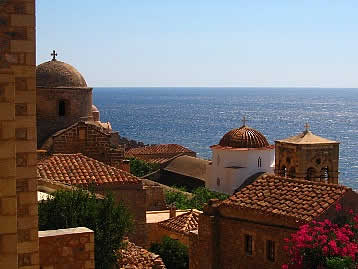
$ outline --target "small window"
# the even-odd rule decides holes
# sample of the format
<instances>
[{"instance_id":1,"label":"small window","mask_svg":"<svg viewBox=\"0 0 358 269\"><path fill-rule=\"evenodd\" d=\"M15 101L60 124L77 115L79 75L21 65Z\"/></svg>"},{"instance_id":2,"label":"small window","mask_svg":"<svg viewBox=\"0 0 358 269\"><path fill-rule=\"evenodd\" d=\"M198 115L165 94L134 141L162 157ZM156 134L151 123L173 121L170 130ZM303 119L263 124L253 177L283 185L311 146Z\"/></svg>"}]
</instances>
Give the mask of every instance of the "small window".
<instances>
[{"instance_id":1,"label":"small window","mask_svg":"<svg viewBox=\"0 0 358 269\"><path fill-rule=\"evenodd\" d=\"M281 171L281 176L286 177L287 175L287 170L286 166L282 166Z\"/></svg>"},{"instance_id":2,"label":"small window","mask_svg":"<svg viewBox=\"0 0 358 269\"><path fill-rule=\"evenodd\" d=\"M253 245L252 246L253 240L253 239L251 235L246 234L245 237L245 251L247 255L252 255Z\"/></svg>"},{"instance_id":3,"label":"small window","mask_svg":"<svg viewBox=\"0 0 358 269\"><path fill-rule=\"evenodd\" d=\"M258 159L258 168L262 167L262 159L260 156Z\"/></svg>"},{"instance_id":4,"label":"small window","mask_svg":"<svg viewBox=\"0 0 358 269\"><path fill-rule=\"evenodd\" d=\"M66 112L66 104L64 100L60 100L62 101L59 101L59 109L58 113L59 111L59 116L65 116Z\"/></svg>"},{"instance_id":5,"label":"small window","mask_svg":"<svg viewBox=\"0 0 358 269\"><path fill-rule=\"evenodd\" d=\"M217 178L217 186L220 186L221 182L220 183L220 178Z\"/></svg>"},{"instance_id":6,"label":"small window","mask_svg":"<svg viewBox=\"0 0 358 269\"><path fill-rule=\"evenodd\" d=\"M328 171L328 167L325 167L321 169L321 173L320 178L322 182L328 182L329 175Z\"/></svg>"},{"instance_id":7,"label":"small window","mask_svg":"<svg viewBox=\"0 0 358 269\"><path fill-rule=\"evenodd\" d=\"M275 242L271 240L267 240L266 245L266 249L267 259L270 261L275 261Z\"/></svg>"}]
</instances>

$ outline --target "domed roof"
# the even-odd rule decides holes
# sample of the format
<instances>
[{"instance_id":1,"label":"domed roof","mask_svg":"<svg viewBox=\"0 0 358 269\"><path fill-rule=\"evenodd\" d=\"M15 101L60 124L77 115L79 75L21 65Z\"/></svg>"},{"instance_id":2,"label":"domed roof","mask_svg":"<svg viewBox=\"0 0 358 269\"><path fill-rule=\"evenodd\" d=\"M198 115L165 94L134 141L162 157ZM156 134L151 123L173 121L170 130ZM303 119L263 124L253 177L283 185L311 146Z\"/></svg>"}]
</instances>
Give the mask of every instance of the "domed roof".
<instances>
[{"instance_id":1,"label":"domed roof","mask_svg":"<svg viewBox=\"0 0 358 269\"><path fill-rule=\"evenodd\" d=\"M52 61L45 62L41 64L36 67L36 71L37 87L46 87L50 88L61 87L75 87L73 88L82 87L87 87L87 83L81 74L72 66L66 63L56 60L50 60Z\"/></svg>"},{"instance_id":2,"label":"domed roof","mask_svg":"<svg viewBox=\"0 0 358 269\"><path fill-rule=\"evenodd\" d=\"M99 112L98 108L94 105L92 105L92 112Z\"/></svg>"},{"instance_id":3,"label":"domed roof","mask_svg":"<svg viewBox=\"0 0 358 269\"><path fill-rule=\"evenodd\" d=\"M219 145L223 147L242 148L261 148L270 146L265 136L258 131L245 125L243 125L243 126L239 128L233 129L226 133L222 138L219 143Z\"/></svg>"}]
</instances>

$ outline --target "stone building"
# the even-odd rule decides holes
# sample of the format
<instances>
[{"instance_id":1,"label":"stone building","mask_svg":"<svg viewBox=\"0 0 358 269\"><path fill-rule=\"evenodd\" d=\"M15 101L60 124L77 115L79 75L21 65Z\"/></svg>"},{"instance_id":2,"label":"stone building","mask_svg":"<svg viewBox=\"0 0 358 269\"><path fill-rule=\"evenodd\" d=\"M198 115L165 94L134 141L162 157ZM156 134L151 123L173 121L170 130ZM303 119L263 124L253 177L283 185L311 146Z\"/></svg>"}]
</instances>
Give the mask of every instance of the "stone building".
<instances>
[{"instance_id":1,"label":"stone building","mask_svg":"<svg viewBox=\"0 0 358 269\"><path fill-rule=\"evenodd\" d=\"M60 130L66 128L75 123L81 120L93 120L92 109L92 88L88 87L86 81L78 71L72 66L66 63L56 60L56 54L54 51L52 60L41 64L37 66L36 71L37 103L37 120L38 140L39 146L51 135Z\"/></svg>"},{"instance_id":2,"label":"stone building","mask_svg":"<svg viewBox=\"0 0 358 269\"><path fill-rule=\"evenodd\" d=\"M194 209L186 210L177 210L174 208L169 208L169 218L163 219L163 220L158 216L157 220L161 221L150 221L150 219L156 219L152 216L148 218L148 214L155 215L164 215L165 212L147 212L147 225L148 243L149 247L152 243L159 243L165 235L171 238L179 241L183 244L189 247L189 234L190 232L198 229L199 214L203 212Z\"/></svg>"},{"instance_id":3,"label":"stone building","mask_svg":"<svg viewBox=\"0 0 358 269\"><path fill-rule=\"evenodd\" d=\"M248 178L258 173L273 172L274 168L275 152L274 146L269 144L265 136L258 131L245 125L245 119L244 124L239 128L233 129L226 133L221 139L219 144L211 146L212 152L212 163L208 166L206 187L212 190L229 194L233 194L245 181Z\"/></svg>"},{"instance_id":4,"label":"stone building","mask_svg":"<svg viewBox=\"0 0 358 269\"><path fill-rule=\"evenodd\" d=\"M308 128L310 126L306 125L306 129L302 134L284 139L275 141L275 174L282 176L317 181L333 183L338 183L339 147L339 142L334 141L314 135Z\"/></svg>"},{"instance_id":5,"label":"stone building","mask_svg":"<svg viewBox=\"0 0 358 269\"><path fill-rule=\"evenodd\" d=\"M338 202L344 209L358 211L358 194L347 187L336 184L295 179L285 178L273 175L264 175L253 183L247 186L225 201L212 201L204 208L204 212L199 217L199 230L190 234L190 269L219 269L239 268L248 269L263 268L268 269L281 268L281 265L288 262L287 253L283 252L284 238L287 238L301 226L314 220L333 219L336 214L335 206Z\"/></svg>"},{"instance_id":6,"label":"stone building","mask_svg":"<svg viewBox=\"0 0 358 269\"><path fill-rule=\"evenodd\" d=\"M53 134L46 140L41 148L51 154L62 153L82 153L87 156L129 172L129 162L124 161L124 151L122 146L118 145L118 133L108 128L105 128L93 121L79 121L72 125Z\"/></svg>"},{"instance_id":7,"label":"stone building","mask_svg":"<svg viewBox=\"0 0 358 269\"><path fill-rule=\"evenodd\" d=\"M129 210L134 217L135 232L130 237L134 243L144 246L146 242L146 234L145 230L146 220L146 194L141 180L129 173L98 161L88 157L80 153L75 154L54 154L40 161L37 166L37 170L40 180L58 182L82 187L93 186L97 193L103 194L107 191L111 191L118 202L122 202Z\"/></svg>"}]
</instances>

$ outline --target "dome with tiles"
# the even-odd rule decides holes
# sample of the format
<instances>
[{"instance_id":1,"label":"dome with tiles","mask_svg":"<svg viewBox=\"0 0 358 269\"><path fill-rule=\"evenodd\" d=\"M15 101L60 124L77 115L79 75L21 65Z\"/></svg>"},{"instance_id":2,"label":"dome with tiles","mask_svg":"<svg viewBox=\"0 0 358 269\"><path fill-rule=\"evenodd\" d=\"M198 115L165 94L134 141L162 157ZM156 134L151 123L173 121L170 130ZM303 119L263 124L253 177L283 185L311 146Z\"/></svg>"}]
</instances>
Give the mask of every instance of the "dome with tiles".
<instances>
[{"instance_id":1,"label":"dome with tiles","mask_svg":"<svg viewBox=\"0 0 358 269\"><path fill-rule=\"evenodd\" d=\"M87 83L83 77L76 68L66 63L56 60L55 56L51 61L45 62L41 64L36 67L36 71L37 87L55 88L60 87L78 88L82 88L87 87Z\"/></svg>"},{"instance_id":2,"label":"dome with tiles","mask_svg":"<svg viewBox=\"0 0 358 269\"><path fill-rule=\"evenodd\" d=\"M239 128L232 129L223 136L219 143L219 145L223 147L240 148L262 148L270 146L265 136L258 131L245 125L244 125Z\"/></svg>"}]
</instances>

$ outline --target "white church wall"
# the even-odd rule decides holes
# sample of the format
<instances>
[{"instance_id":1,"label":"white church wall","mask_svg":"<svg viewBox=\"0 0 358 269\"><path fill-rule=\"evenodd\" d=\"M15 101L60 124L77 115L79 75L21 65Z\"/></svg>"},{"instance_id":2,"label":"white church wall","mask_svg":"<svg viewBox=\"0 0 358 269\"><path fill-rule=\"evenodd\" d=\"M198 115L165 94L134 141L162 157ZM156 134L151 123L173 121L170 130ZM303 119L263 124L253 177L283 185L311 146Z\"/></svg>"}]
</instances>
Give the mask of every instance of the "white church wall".
<instances>
[{"instance_id":1,"label":"white church wall","mask_svg":"<svg viewBox=\"0 0 358 269\"><path fill-rule=\"evenodd\" d=\"M242 150L231 150L213 149L213 161L207 172L208 174L206 185L206 187L212 190L231 194L249 177L259 172L272 172L274 168L274 149L256 150L258 149ZM262 160L259 162L259 157Z\"/></svg>"}]
</instances>

